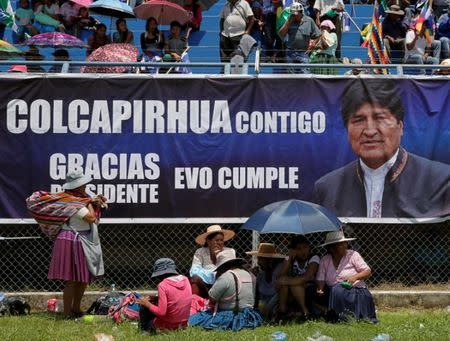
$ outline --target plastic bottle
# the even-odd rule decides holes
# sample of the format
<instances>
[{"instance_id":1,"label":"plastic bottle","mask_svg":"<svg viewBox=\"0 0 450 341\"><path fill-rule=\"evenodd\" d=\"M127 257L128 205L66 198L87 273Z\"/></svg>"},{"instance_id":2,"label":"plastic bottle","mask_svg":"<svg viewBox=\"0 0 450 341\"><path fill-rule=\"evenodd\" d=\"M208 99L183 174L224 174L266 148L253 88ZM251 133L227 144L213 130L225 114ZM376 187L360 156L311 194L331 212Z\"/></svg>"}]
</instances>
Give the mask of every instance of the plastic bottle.
<instances>
[{"instance_id":1,"label":"plastic bottle","mask_svg":"<svg viewBox=\"0 0 450 341\"><path fill-rule=\"evenodd\" d=\"M390 341L391 339L390 335L389 334L381 333L383 334L378 334L377 336L370 340L373 341Z\"/></svg>"},{"instance_id":2,"label":"plastic bottle","mask_svg":"<svg viewBox=\"0 0 450 341\"><path fill-rule=\"evenodd\" d=\"M64 309L64 303L62 299L57 299L55 310L55 312L62 312Z\"/></svg>"},{"instance_id":3,"label":"plastic bottle","mask_svg":"<svg viewBox=\"0 0 450 341\"><path fill-rule=\"evenodd\" d=\"M113 284L111 284L111 292L115 292L116 290L116 286L113 282Z\"/></svg>"},{"instance_id":4,"label":"plastic bottle","mask_svg":"<svg viewBox=\"0 0 450 341\"><path fill-rule=\"evenodd\" d=\"M62 299L61 299L52 298L47 301L47 311L50 312L62 312L64 307L64 304Z\"/></svg>"},{"instance_id":5,"label":"plastic bottle","mask_svg":"<svg viewBox=\"0 0 450 341\"><path fill-rule=\"evenodd\" d=\"M343 31L345 32L349 32L350 30L350 19L348 14L344 14L344 24Z\"/></svg>"},{"instance_id":6,"label":"plastic bottle","mask_svg":"<svg viewBox=\"0 0 450 341\"><path fill-rule=\"evenodd\" d=\"M278 332L274 332L271 336L271 340L274 341L285 341L287 337L287 334L281 331L276 331Z\"/></svg>"}]
</instances>

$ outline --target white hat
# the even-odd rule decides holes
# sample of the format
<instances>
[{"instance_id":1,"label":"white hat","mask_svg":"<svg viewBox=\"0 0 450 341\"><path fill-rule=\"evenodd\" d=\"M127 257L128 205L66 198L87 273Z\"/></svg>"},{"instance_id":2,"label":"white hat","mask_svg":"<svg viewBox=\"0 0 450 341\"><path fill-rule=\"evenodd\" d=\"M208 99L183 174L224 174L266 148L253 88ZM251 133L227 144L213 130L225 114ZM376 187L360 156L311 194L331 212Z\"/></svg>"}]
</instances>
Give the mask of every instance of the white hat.
<instances>
[{"instance_id":1,"label":"white hat","mask_svg":"<svg viewBox=\"0 0 450 341\"><path fill-rule=\"evenodd\" d=\"M82 171L80 170L72 170L67 173L66 178L66 182L63 186L63 190L68 190L75 189L84 185L92 181L92 177L87 175L84 175Z\"/></svg>"},{"instance_id":2,"label":"white hat","mask_svg":"<svg viewBox=\"0 0 450 341\"><path fill-rule=\"evenodd\" d=\"M235 254L231 253L226 253L222 252L218 254L217 259L216 267L215 271L218 272L222 269L223 269L225 265L232 265L240 266L245 262L244 259L240 258L236 258Z\"/></svg>"},{"instance_id":3,"label":"white hat","mask_svg":"<svg viewBox=\"0 0 450 341\"><path fill-rule=\"evenodd\" d=\"M212 225L207 228L206 232L197 236L195 240L197 244L204 245L208 236L214 233L222 233L224 237L224 241L230 240L230 239L234 237L235 233L234 231L230 230L224 229L219 225Z\"/></svg>"},{"instance_id":4,"label":"white hat","mask_svg":"<svg viewBox=\"0 0 450 341\"><path fill-rule=\"evenodd\" d=\"M325 242L324 244L320 245L322 247L328 245L339 243L341 242L354 240L357 238L345 238L344 233L343 231L335 231L327 233L326 237Z\"/></svg>"},{"instance_id":5,"label":"white hat","mask_svg":"<svg viewBox=\"0 0 450 341\"><path fill-rule=\"evenodd\" d=\"M303 5L299 2L293 2L290 7L290 12L293 13L298 12L296 13L300 12L303 12L304 10Z\"/></svg>"}]
</instances>

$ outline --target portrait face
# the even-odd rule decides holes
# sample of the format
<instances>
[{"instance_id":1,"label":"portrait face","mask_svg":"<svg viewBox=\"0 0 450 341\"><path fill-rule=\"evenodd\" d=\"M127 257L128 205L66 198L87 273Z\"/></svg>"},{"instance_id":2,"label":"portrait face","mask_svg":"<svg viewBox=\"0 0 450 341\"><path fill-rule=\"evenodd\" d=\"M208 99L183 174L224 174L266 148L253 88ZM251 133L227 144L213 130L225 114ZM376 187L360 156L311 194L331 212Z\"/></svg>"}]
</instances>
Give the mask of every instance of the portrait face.
<instances>
[{"instance_id":1,"label":"portrait face","mask_svg":"<svg viewBox=\"0 0 450 341\"><path fill-rule=\"evenodd\" d=\"M399 147L401 138L403 134L403 122L398 120L389 109L381 107L375 104L365 103L354 113L350 117L347 126L348 134L348 138L354 153L360 157L366 165L373 169L377 169L390 159L395 153Z\"/></svg>"},{"instance_id":2,"label":"portrait face","mask_svg":"<svg viewBox=\"0 0 450 341\"><path fill-rule=\"evenodd\" d=\"M213 238L209 239L206 240L208 246L210 250L215 251L222 251L224 247L224 235L221 233L217 233Z\"/></svg>"},{"instance_id":3,"label":"portrait face","mask_svg":"<svg viewBox=\"0 0 450 341\"><path fill-rule=\"evenodd\" d=\"M121 21L118 26L119 31L125 31L127 30L127 26L125 22L123 21Z\"/></svg>"},{"instance_id":4,"label":"portrait face","mask_svg":"<svg viewBox=\"0 0 450 341\"><path fill-rule=\"evenodd\" d=\"M294 250L296 254L296 258L299 260L304 261L308 259L310 254L310 248L308 244L306 243L299 243L294 249Z\"/></svg>"}]
</instances>

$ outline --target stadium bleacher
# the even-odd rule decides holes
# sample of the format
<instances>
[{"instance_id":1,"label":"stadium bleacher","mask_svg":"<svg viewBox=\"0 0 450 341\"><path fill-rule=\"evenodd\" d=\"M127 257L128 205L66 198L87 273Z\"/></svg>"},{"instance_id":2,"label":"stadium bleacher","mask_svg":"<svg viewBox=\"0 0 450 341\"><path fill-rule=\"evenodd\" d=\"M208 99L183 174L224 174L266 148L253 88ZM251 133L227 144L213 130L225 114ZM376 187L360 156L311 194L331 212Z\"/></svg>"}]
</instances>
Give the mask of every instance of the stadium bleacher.
<instances>
[{"instance_id":1,"label":"stadium bleacher","mask_svg":"<svg viewBox=\"0 0 450 341\"><path fill-rule=\"evenodd\" d=\"M203 12L203 19L200 31L191 33L190 42L191 47L189 54L191 62L220 62L219 53L219 13L227 0L219 0L207 10ZM367 48L360 48L361 40L358 29L351 23L349 32L342 32L341 53L341 57L355 58L359 58L364 62L367 57ZM373 5L355 5L353 9L348 3L345 7L347 12L351 14L353 19L360 28L366 23L370 23L373 9ZM134 43L140 49L140 35L144 30L145 24L145 20L137 19L127 19L128 28L134 33ZM115 25L116 18L101 16L91 12L90 14L107 25L110 35L116 30ZM75 48L69 49L71 60L85 60L86 53L85 49ZM52 52L54 48L41 48L40 53L45 56L46 60L53 60ZM218 69L204 68L194 70L195 73L215 73L219 71ZM5 39L12 42L12 34L11 29L7 29ZM169 26L162 26L161 29L167 34ZM26 51L28 46L19 46L19 48ZM254 61L254 52L249 61ZM13 7L16 8L16 1L13 1ZM266 70L270 72L273 70Z\"/></svg>"}]
</instances>

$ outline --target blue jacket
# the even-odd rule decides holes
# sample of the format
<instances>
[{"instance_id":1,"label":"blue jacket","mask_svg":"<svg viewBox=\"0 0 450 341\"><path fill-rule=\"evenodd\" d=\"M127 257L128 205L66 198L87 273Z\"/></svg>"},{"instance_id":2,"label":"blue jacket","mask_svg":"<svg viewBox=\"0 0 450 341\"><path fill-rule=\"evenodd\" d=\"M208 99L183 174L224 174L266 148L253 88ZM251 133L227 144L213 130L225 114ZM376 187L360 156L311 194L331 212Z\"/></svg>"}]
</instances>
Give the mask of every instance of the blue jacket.
<instances>
[{"instance_id":1,"label":"blue jacket","mask_svg":"<svg viewBox=\"0 0 450 341\"><path fill-rule=\"evenodd\" d=\"M444 216L450 214L450 165L426 159L407 152L401 147L397 159L397 160L386 176L382 202L382 217L411 217L415 218ZM358 159L343 167L326 174L315 183L314 192L314 202L332 210L340 217L367 217L367 209L364 185L364 175Z\"/></svg>"}]
</instances>

